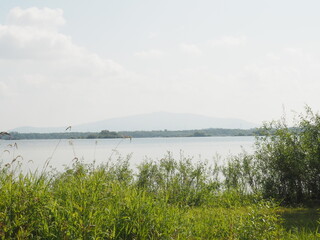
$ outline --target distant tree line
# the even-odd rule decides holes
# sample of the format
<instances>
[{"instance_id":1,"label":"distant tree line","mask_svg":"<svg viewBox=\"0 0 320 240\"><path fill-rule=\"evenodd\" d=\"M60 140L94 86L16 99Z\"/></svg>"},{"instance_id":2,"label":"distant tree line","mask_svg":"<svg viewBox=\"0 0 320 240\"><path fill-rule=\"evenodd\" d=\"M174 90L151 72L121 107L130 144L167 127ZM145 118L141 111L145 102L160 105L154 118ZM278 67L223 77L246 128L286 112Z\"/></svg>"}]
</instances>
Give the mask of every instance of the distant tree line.
<instances>
[{"instance_id":1,"label":"distant tree line","mask_svg":"<svg viewBox=\"0 0 320 240\"><path fill-rule=\"evenodd\" d=\"M129 136L133 138L143 138L166 137L198 137L221 136L253 136L260 135L260 130L255 128L256 129L232 129L212 128L207 129L197 130L186 130L172 131L166 130L144 131L119 131L119 132L104 130L100 132L73 132L51 133L24 133L12 132L5 134L0 135L0 139L9 140L36 139L97 139L106 138L104 139L113 138L121 138Z\"/></svg>"}]
</instances>

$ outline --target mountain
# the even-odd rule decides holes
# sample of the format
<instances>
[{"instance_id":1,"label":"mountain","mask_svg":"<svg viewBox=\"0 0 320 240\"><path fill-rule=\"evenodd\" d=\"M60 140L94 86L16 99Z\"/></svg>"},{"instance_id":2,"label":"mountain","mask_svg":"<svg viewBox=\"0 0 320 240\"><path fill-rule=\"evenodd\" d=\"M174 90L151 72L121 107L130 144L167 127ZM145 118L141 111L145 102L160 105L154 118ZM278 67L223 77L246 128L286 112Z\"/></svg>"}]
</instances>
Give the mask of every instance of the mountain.
<instances>
[{"instance_id":1,"label":"mountain","mask_svg":"<svg viewBox=\"0 0 320 240\"><path fill-rule=\"evenodd\" d=\"M142 130L146 131L159 130L188 130L195 129L216 128L239 129L248 129L257 127L257 124L251 123L241 119L225 118L216 118L193 114L182 114L162 112L158 112L156 113L144 114L125 117L117 118L113 118L95 122L72 126L72 131L77 132L100 132L101 130L120 131L129 131ZM22 127L11 130L17 132L26 133L35 132L39 133L58 132L64 132L66 127L48 128L26 127Z\"/></svg>"}]
</instances>

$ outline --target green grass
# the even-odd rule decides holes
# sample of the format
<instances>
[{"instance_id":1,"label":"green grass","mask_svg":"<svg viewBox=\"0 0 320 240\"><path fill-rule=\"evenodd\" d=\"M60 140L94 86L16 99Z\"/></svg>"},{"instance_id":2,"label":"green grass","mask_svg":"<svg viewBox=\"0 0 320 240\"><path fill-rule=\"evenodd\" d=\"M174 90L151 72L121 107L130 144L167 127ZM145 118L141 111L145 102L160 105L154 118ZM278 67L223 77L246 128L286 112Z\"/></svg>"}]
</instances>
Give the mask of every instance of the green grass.
<instances>
[{"instance_id":1,"label":"green grass","mask_svg":"<svg viewBox=\"0 0 320 240\"><path fill-rule=\"evenodd\" d=\"M21 173L18 161L8 165L0 164L0 239L7 239L227 239L317 239L316 231L319 217L314 209L292 208L283 208L273 201L263 199L260 194L246 194L236 189L227 190L217 178L218 168L213 168L202 162L193 163L188 159L174 160L170 155L157 162L145 162L140 165L136 173L131 170L127 160L119 159L100 166L75 162L73 166L61 172L45 172Z\"/></svg>"},{"instance_id":2,"label":"green grass","mask_svg":"<svg viewBox=\"0 0 320 240\"><path fill-rule=\"evenodd\" d=\"M283 226L286 231L288 239L320 239L319 230L319 221L318 223L320 217L318 207L281 207L278 212L283 219Z\"/></svg>"}]
</instances>

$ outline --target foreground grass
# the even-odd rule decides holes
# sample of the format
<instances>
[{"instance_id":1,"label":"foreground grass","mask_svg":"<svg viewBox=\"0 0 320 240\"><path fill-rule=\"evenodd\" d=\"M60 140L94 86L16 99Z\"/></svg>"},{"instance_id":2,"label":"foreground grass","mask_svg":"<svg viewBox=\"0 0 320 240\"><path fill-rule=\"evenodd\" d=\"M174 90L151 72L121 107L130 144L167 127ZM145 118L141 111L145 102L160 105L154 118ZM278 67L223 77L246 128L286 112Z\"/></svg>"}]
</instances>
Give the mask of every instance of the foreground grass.
<instances>
[{"instance_id":1,"label":"foreground grass","mask_svg":"<svg viewBox=\"0 0 320 240\"><path fill-rule=\"evenodd\" d=\"M13 164L0 167L0 239L7 239L317 239L318 215L306 209L290 209L280 208L273 201L265 200L259 195L246 195L236 190L222 190L223 186L216 180L215 170L202 163L193 164L187 160L175 161L169 157L158 162L145 162L138 167L138 172L134 174L129 168L128 161L122 160L102 166L87 165L77 162L70 168L61 173L55 172L32 173L24 174L19 171L19 166Z\"/></svg>"},{"instance_id":2,"label":"foreground grass","mask_svg":"<svg viewBox=\"0 0 320 240\"><path fill-rule=\"evenodd\" d=\"M291 239L320 239L319 229L319 225L318 221L320 217L319 212L317 208L313 206L311 207L286 207L288 208L283 207L279 208L278 212L283 219L283 225L286 231L286 238Z\"/></svg>"}]
</instances>

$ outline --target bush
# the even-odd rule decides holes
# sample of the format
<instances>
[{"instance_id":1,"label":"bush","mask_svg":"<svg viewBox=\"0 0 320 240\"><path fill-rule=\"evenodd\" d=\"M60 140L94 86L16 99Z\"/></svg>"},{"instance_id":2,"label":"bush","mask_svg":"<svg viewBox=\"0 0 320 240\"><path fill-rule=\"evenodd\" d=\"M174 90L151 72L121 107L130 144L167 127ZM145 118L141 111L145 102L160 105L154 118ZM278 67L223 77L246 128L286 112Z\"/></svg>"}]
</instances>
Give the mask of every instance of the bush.
<instances>
[{"instance_id":1,"label":"bush","mask_svg":"<svg viewBox=\"0 0 320 240\"><path fill-rule=\"evenodd\" d=\"M287 203L302 203L307 201L319 199L320 195L320 116L314 113L307 106L305 115L300 115L300 119L294 126L289 128L285 120L275 121L264 125L263 130L264 136L257 138L256 145L256 151L254 155L256 161L261 172L261 189L265 197L273 197L277 199L281 199Z\"/></svg>"},{"instance_id":2,"label":"bush","mask_svg":"<svg viewBox=\"0 0 320 240\"><path fill-rule=\"evenodd\" d=\"M229 191L221 192L215 175L216 171L204 163L192 163L190 159L182 159L178 162L169 156L157 162L142 163L136 176L129 168L126 160L121 160L96 167L92 164L84 164L76 161L71 168L67 168L61 173L34 173L24 174L11 166L1 166L0 183L0 239L6 239L250 239L250 235L257 239L270 239L269 236L277 236L282 234L274 206L253 195L243 195L236 191Z\"/></svg>"},{"instance_id":3,"label":"bush","mask_svg":"<svg viewBox=\"0 0 320 240\"><path fill-rule=\"evenodd\" d=\"M218 192L220 185L217 178L218 168L211 168L206 162L199 162L193 163L192 159L182 157L178 162L169 154L158 162L146 161L138 166L138 170L136 183L137 187L153 194L159 198L165 199L168 203L182 205L195 206L199 206L203 204L208 200L208 196L212 195Z\"/></svg>"}]
</instances>

